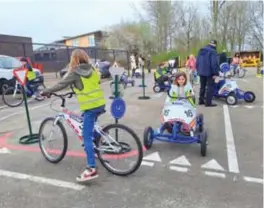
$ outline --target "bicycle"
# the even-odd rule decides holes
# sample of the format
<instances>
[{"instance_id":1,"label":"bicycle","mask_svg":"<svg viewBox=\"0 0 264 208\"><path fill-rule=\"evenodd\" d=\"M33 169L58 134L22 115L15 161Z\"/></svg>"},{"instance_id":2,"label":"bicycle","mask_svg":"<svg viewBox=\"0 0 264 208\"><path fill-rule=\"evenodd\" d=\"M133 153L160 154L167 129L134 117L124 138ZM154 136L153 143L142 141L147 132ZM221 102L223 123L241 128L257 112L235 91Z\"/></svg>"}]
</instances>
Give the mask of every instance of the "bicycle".
<instances>
[{"instance_id":1,"label":"bicycle","mask_svg":"<svg viewBox=\"0 0 264 208\"><path fill-rule=\"evenodd\" d=\"M2 99L5 104L10 107L17 107L21 105L24 101L23 96L23 87L18 83L20 82L16 81L15 86L12 86L5 89L2 94ZM45 84L44 86L43 81L41 81L36 80L36 81L34 84L30 84L31 91L28 87L29 83L24 89L27 97L33 97L34 92L37 95L33 98L38 101L42 101L46 98L38 94L45 89ZM15 98L13 99L17 102L14 103L9 100L9 98Z\"/></svg>"},{"instance_id":2,"label":"bicycle","mask_svg":"<svg viewBox=\"0 0 264 208\"><path fill-rule=\"evenodd\" d=\"M96 153L99 160L103 167L113 174L120 176L126 176L131 174L135 172L140 166L142 161L143 155L143 149L140 140L134 131L128 127L124 125L120 124L111 124L101 127L98 123L96 118L94 129L93 140L95 153ZM68 140L66 131L62 121L66 121L70 127L74 130L75 133L79 138L82 142L82 136L83 120L82 116L75 114L71 112L65 107L66 97L71 98L74 93L69 91L68 93L61 95L54 93L50 93L53 95L61 99L61 106L62 110L58 111L59 113L54 117L49 117L43 120L40 126L39 131L39 145L42 153L46 160L52 163L57 163L61 161L66 154L68 146ZM62 150L59 154L57 150L49 150L44 147L44 140L46 139L44 135L44 131L48 122L52 122L52 127L58 127L62 134L63 142L63 146ZM110 164L109 159L117 159L115 158L120 155L121 158L129 158L133 156L137 156L136 162L129 166L129 168L125 170L117 169ZM130 135L136 143L136 150L132 151L131 146L127 143L118 141L118 131L123 130ZM109 135L109 130L116 128L116 140ZM52 141L51 137L54 132L52 129L48 140ZM58 157L52 157L49 153L55 153ZM97 118L102 114L106 112L105 111L97 115ZM103 153L107 153L104 159Z\"/></svg>"},{"instance_id":3,"label":"bicycle","mask_svg":"<svg viewBox=\"0 0 264 208\"><path fill-rule=\"evenodd\" d=\"M231 77L235 77L235 76L239 78L241 78L245 77L246 73L247 70L243 68L239 67L241 66L239 65L235 68L234 66L230 65L230 70L229 74ZM225 76L226 78L226 73Z\"/></svg>"}]
</instances>

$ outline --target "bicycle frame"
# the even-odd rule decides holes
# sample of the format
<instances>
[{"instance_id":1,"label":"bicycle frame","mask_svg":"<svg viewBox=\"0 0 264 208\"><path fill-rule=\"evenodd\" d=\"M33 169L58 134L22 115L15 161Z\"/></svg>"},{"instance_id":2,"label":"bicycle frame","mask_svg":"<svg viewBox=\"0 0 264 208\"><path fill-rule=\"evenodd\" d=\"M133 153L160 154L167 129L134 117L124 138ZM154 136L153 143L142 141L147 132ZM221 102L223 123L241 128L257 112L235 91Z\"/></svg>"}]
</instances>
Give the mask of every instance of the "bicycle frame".
<instances>
[{"instance_id":1,"label":"bicycle frame","mask_svg":"<svg viewBox=\"0 0 264 208\"><path fill-rule=\"evenodd\" d=\"M83 126L83 119L81 115L76 114L69 111L65 107L64 109L63 107L62 112L55 116L54 126L60 120L66 121L69 127L71 127L81 141L83 140L82 132ZM114 152L118 153L122 148L118 142L109 135L104 132L102 127L99 125L97 121L96 120L94 127L94 133L96 133L103 137L103 141L106 142L107 142L108 146L105 148L100 148L101 151L108 151L110 150ZM95 139L93 136L93 140ZM98 148L95 149L99 150Z\"/></svg>"}]
</instances>

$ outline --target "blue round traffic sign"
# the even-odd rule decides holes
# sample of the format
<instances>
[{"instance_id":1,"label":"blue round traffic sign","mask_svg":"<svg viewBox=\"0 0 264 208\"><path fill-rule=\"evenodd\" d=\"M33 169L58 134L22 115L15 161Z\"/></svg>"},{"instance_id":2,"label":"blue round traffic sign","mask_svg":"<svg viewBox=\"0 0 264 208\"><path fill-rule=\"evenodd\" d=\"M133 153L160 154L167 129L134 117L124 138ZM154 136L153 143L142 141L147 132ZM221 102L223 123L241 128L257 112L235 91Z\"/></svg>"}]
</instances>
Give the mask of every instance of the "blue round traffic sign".
<instances>
[{"instance_id":1,"label":"blue round traffic sign","mask_svg":"<svg viewBox=\"0 0 264 208\"><path fill-rule=\"evenodd\" d=\"M119 119L123 117L125 113L126 109L126 105L124 100L121 98L115 98L112 103L111 106L111 112L112 116L116 119Z\"/></svg>"},{"instance_id":2,"label":"blue round traffic sign","mask_svg":"<svg viewBox=\"0 0 264 208\"><path fill-rule=\"evenodd\" d=\"M223 73L225 73L229 71L230 69L230 65L227 63L222 63L220 66L220 71Z\"/></svg>"}]
</instances>

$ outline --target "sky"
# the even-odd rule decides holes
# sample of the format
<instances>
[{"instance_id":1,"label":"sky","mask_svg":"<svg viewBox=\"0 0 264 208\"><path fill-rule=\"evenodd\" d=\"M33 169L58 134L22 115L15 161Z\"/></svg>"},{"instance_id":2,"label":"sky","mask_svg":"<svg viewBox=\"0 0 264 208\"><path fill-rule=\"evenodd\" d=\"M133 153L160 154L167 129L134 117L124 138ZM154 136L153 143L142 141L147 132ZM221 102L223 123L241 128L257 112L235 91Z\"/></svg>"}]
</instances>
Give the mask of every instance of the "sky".
<instances>
[{"instance_id":1,"label":"sky","mask_svg":"<svg viewBox=\"0 0 264 208\"><path fill-rule=\"evenodd\" d=\"M33 42L48 43L60 39L64 36L73 36L98 30L101 30L111 25L120 23L121 20L136 20L136 13L132 6L132 1L113 0L109 1L95 0L0 0L0 34L32 37ZM140 1L133 0L133 4L139 5Z\"/></svg>"},{"instance_id":2,"label":"sky","mask_svg":"<svg viewBox=\"0 0 264 208\"><path fill-rule=\"evenodd\" d=\"M139 10L142 0L81 0L0 0L0 34L32 37L34 43L49 43L63 38L63 36L74 36L99 30L103 30L108 26L120 23L121 20L137 20L138 16L136 10L132 7L133 3Z\"/></svg>"}]
</instances>

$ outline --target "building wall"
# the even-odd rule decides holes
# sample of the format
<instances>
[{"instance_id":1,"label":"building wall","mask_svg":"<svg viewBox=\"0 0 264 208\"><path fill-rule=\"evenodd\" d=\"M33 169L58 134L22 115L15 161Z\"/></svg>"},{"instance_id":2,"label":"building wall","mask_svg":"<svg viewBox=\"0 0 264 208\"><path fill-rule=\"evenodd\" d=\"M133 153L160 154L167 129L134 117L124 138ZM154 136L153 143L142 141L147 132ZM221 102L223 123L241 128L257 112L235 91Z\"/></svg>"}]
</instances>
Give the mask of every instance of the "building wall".
<instances>
[{"instance_id":1,"label":"building wall","mask_svg":"<svg viewBox=\"0 0 264 208\"><path fill-rule=\"evenodd\" d=\"M21 56L34 57L33 49L32 44L32 38L28 37L15 36L5 35L1 35L0 33L0 54L3 55L7 55L17 57Z\"/></svg>"},{"instance_id":2,"label":"building wall","mask_svg":"<svg viewBox=\"0 0 264 208\"><path fill-rule=\"evenodd\" d=\"M98 33L97 34L93 34L80 37L79 37L75 39L66 40L64 43L65 45L70 46L88 47L93 47L97 46L97 42L98 43L102 40L102 36Z\"/></svg>"}]
</instances>

